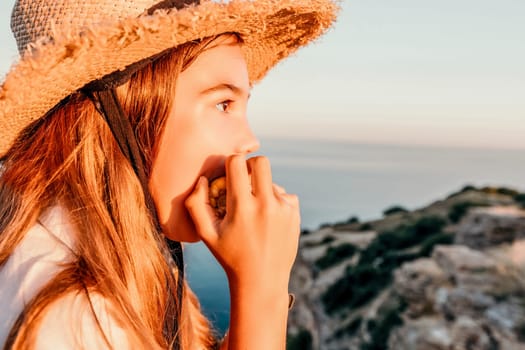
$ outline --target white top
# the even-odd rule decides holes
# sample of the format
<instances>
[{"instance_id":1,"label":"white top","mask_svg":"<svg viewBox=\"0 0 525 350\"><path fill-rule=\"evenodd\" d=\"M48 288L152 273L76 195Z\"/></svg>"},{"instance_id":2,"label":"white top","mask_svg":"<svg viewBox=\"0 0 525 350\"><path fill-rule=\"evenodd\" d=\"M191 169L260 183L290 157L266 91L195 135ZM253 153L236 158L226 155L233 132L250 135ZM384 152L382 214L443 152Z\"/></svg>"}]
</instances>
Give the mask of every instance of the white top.
<instances>
[{"instance_id":1,"label":"white top","mask_svg":"<svg viewBox=\"0 0 525 350\"><path fill-rule=\"evenodd\" d=\"M72 225L68 222L66 214L62 208L57 206L44 213L36 224L27 233L3 267L0 268L0 348L3 348L7 336L16 320L26 305L40 290L43 286L61 270L61 264L71 261L73 257L72 251L75 245ZM104 339L99 330L86 297L83 293L67 295L57 300L48 310L41 324L34 349L41 350L76 349L80 348L91 349L108 349ZM106 308L105 299L96 295L90 295L96 315L106 336L115 349L125 349L130 348L124 332L109 315Z\"/></svg>"}]
</instances>

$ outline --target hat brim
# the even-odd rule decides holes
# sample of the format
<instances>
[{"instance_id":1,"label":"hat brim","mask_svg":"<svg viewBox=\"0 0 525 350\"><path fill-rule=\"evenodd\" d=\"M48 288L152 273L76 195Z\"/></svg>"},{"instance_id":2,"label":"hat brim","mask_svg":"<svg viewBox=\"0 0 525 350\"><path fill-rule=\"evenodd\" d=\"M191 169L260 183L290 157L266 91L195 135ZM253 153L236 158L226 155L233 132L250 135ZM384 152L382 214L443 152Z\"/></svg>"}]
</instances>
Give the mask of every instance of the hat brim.
<instances>
[{"instance_id":1,"label":"hat brim","mask_svg":"<svg viewBox=\"0 0 525 350\"><path fill-rule=\"evenodd\" d=\"M34 45L8 73L0 89L0 123L2 136L0 140L0 156L6 152L22 129L42 116L64 98L90 82L115 71L125 69L128 65L189 41L229 32L237 32L243 39L242 49L244 53L251 82L256 83L278 62L325 32L335 20L338 7L332 0L234 0L228 3L210 1L180 10L159 10L152 14L87 28L81 33L55 33L51 41L41 42Z\"/></svg>"}]
</instances>

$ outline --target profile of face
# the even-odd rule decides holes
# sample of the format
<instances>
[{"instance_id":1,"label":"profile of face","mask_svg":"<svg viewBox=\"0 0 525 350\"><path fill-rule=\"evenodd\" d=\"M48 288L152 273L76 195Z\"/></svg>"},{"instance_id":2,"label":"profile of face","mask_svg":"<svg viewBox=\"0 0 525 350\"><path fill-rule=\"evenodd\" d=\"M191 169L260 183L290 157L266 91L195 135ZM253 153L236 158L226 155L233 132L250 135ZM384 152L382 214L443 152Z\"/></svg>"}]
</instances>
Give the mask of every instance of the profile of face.
<instances>
[{"instance_id":1,"label":"profile of face","mask_svg":"<svg viewBox=\"0 0 525 350\"><path fill-rule=\"evenodd\" d=\"M204 51L195 60L191 65L177 77L174 107L167 119L152 167L150 178L150 189L156 205L159 218L164 234L170 239L185 242L194 242L199 240L194 225L184 204L185 200L191 192L200 176L204 176L211 180L224 174L224 162L226 157L233 154L246 154L256 151L259 147L259 143L249 127L247 116L247 107L250 91L250 83L246 64L240 46L232 37L219 37Z\"/></svg>"}]
</instances>

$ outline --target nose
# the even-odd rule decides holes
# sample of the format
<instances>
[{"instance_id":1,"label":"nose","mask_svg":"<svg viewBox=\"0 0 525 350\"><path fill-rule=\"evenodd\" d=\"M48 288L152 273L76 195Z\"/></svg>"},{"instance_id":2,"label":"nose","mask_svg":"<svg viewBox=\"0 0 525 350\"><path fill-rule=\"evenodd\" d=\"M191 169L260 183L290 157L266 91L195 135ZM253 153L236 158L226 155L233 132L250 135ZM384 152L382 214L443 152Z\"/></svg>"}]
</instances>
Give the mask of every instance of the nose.
<instances>
[{"instance_id":1,"label":"nose","mask_svg":"<svg viewBox=\"0 0 525 350\"><path fill-rule=\"evenodd\" d=\"M242 154L247 154L255 152L260 148L260 143L249 126L247 126L242 136L239 140L235 152Z\"/></svg>"}]
</instances>

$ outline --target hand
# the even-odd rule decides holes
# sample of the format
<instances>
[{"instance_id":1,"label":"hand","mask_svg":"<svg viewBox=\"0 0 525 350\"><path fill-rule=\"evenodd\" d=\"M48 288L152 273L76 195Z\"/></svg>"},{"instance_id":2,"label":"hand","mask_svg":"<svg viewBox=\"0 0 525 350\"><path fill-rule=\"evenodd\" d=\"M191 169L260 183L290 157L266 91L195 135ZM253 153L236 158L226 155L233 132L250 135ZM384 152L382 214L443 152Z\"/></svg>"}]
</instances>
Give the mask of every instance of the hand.
<instances>
[{"instance_id":1,"label":"hand","mask_svg":"<svg viewBox=\"0 0 525 350\"><path fill-rule=\"evenodd\" d=\"M225 270L230 282L260 286L277 285L287 288L290 271L297 253L300 225L299 202L297 196L285 193L284 189L272 183L270 164L267 158L258 156L245 160L243 156L235 155L226 158L226 215L222 220L216 217L208 199L208 180L204 177L200 178L194 190L185 203L195 224L198 234Z\"/></svg>"}]
</instances>

